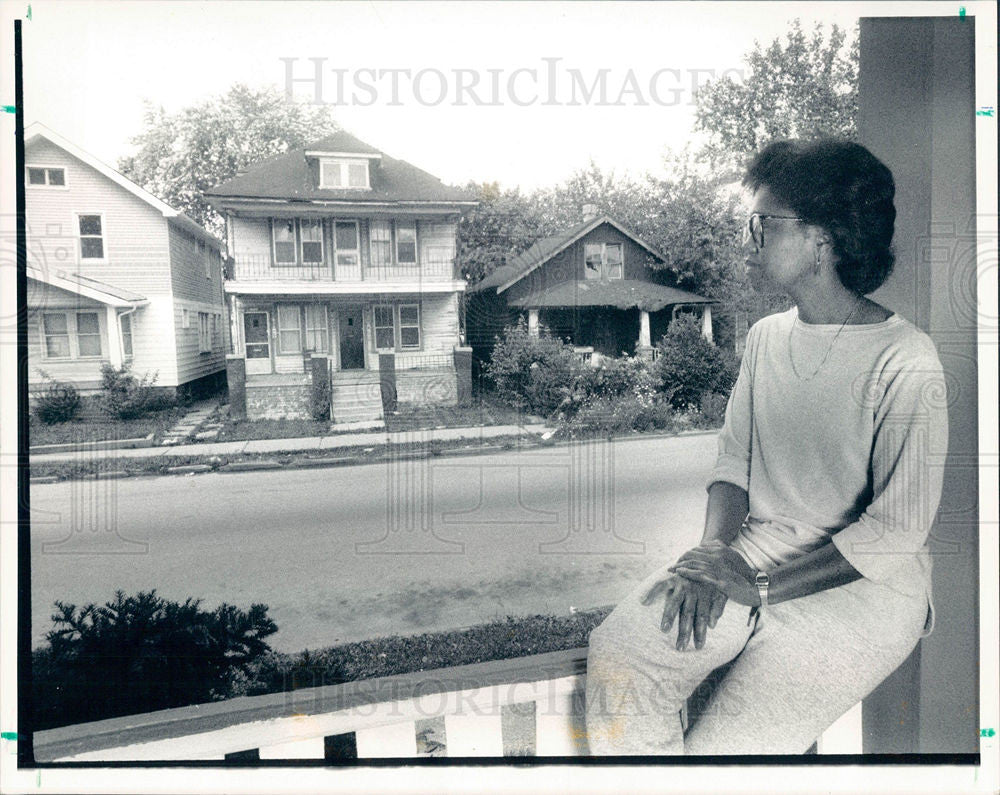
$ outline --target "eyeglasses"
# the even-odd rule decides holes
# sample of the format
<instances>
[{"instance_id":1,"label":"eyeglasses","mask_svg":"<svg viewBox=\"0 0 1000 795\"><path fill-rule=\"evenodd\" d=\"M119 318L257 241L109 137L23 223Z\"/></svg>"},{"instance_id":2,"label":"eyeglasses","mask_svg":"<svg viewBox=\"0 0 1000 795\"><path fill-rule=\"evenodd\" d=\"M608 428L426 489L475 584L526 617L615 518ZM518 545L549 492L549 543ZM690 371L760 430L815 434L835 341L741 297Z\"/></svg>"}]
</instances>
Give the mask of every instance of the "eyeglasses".
<instances>
[{"instance_id":1,"label":"eyeglasses","mask_svg":"<svg viewBox=\"0 0 1000 795\"><path fill-rule=\"evenodd\" d=\"M757 250L763 249L764 245L764 232L763 219L777 219L803 221L801 217L762 214L755 213L750 215L744 228L743 233L743 245L752 239Z\"/></svg>"}]
</instances>

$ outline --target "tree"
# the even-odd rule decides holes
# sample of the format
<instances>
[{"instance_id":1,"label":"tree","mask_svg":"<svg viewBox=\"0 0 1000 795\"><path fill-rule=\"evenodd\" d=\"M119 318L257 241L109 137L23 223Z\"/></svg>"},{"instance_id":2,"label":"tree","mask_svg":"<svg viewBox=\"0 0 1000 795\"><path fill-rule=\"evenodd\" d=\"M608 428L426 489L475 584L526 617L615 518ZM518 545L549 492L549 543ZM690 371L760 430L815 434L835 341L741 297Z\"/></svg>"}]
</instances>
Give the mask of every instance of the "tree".
<instances>
[{"instance_id":1,"label":"tree","mask_svg":"<svg viewBox=\"0 0 1000 795\"><path fill-rule=\"evenodd\" d=\"M706 153L722 168L734 175L740 172L750 155L772 140L784 138L809 138L826 134L855 139L858 97L857 86L859 55L857 33L848 42L846 32L834 24L827 37L822 23L817 23L809 36L803 31L799 19L794 19L784 39L776 38L766 50L756 41L753 50L744 56L746 67L743 83L726 76L708 82L695 93L696 116L695 129L709 134Z\"/></svg>"},{"instance_id":2,"label":"tree","mask_svg":"<svg viewBox=\"0 0 1000 795\"><path fill-rule=\"evenodd\" d=\"M255 90L238 83L225 94L169 114L161 107L146 106L142 132L130 140L138 148L134 154L119 161L119 171L172 206L184 212L218 236L225 226L220 216L211 209L202 197L203 192L231 178L249 166L331 134L339 129L326 106L314 106L290 102L274 88Z\"/></svg>"}]
</instances>

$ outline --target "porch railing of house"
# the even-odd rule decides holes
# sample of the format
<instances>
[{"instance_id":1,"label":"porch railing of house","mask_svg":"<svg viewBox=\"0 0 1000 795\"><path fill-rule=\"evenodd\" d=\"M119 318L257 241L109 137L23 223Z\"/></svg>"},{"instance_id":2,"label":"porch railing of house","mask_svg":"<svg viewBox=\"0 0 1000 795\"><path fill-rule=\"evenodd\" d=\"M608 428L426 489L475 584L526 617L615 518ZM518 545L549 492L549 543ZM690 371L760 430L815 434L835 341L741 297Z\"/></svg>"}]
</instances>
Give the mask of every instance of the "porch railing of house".
<instances>
[{"instance_id":1,"label":"porch railing of house","mask_svg":"<svg viewBox=\"0 0 1000 795\"><path fill-rule=\"evenodd\" d=\"M584 713L586 648L345 684L302 688L264 696L247 697L58 728L34 735L35 759L46 762L158 761L179 760L251 761L256 760L338 760L358 758L579 756L588 754ZM810 752L825 754L858 754L863 751L860 702L823 733ZM686 709L680 717L687 725Z\"/></svg>"},{"instance_id":2,"label":"porch railing of house","mask_svg":"<svg viewBox=\"0 0 1000 795\"><path fill-rule=\"evenodd\" d=\"M358 265L314 264L274 265L269 255L239 255L226 261L223 275L227 281L256 282L384 282L447 281L456 278L455 259L439 259L429 260L413 265L378 265L362 264Z\"/></svg>"}]
</instances>

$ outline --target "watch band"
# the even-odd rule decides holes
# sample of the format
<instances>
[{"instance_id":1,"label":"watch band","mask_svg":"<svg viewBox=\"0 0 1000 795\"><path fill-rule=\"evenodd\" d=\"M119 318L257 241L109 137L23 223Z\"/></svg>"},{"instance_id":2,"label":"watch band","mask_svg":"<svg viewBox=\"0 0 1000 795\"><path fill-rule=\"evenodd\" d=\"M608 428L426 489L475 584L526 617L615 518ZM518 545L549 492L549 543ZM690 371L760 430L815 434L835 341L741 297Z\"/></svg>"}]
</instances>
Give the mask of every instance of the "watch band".
<instances>
[{"instance_id":1,"label":"watch band","mask_svg":"<svg viewBox=\"0 0 1000 795\"><path fill-rule=\"evenodd\" d=\"M755 578L755 582L760 600L760 610L765 609L768 605L768 598L769 578L768 574L762 571L757 571Z\"/></svg>"}]
</instances>

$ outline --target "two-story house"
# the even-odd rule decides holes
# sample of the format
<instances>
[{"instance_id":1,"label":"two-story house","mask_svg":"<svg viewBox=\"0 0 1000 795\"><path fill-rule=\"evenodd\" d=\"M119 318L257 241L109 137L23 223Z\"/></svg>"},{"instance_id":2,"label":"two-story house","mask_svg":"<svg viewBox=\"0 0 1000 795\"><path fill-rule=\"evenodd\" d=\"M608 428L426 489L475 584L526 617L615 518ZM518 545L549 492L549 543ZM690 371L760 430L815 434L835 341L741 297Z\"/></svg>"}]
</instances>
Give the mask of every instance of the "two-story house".
<instances>
[{"instance_id":1,"label":"two-story house","mask_svg":"<svg viewBox=\"0 0 1000 795\"><path fill-rule=\"evenodd\" d=\"M584 221L555 235L543 238L471 287L468 312L468 339L480 360L488 359L494 337L519 316L526 314L529 332L537 333L540 324L580 349L582 354L653 356L653 344L662 336L677 311L696 312L701 316L703 336L712 340L711 299L673 286L662 265L665 257L613 218L597 215L592 204L584 206Z\"/></svg>"},{"instance_id":2,"label":"two-story house","mask_svg":"<svg viewBox=\"0 0 1000 795\"><path fill-rule=\"evenodd\" d=\"M317 360L322 360L330 373L334 421L381 418L388 369L393 392L401 403L456 403L460 377L468 366L461 339L461 300L466 284L456 270L457 223L461 212L476 205L468 195L408 163L389 156L343 131L261 163L206 193L207 200L226 217L228 251L225 285L234 356L243 359L246 413L252 418L309 415L309 385L315 382Z\"/></svg>"},{"instance_id":3,"label":"two-story house","mask_svg":"<svg viewBox=\"0 0 1000 795\"><path fill-rule=\"evenodd\" d=\"M157 374L156 386L170 390L200 392L223 385L228 341L223 302L221 242L184 214L172 208L96 158L37 122L25 130L28 309L29 389L42 385L48 378L73 384L85 396L99 388L101 364L126 365L138 376Z\"/></svg>"}]
</instances>

